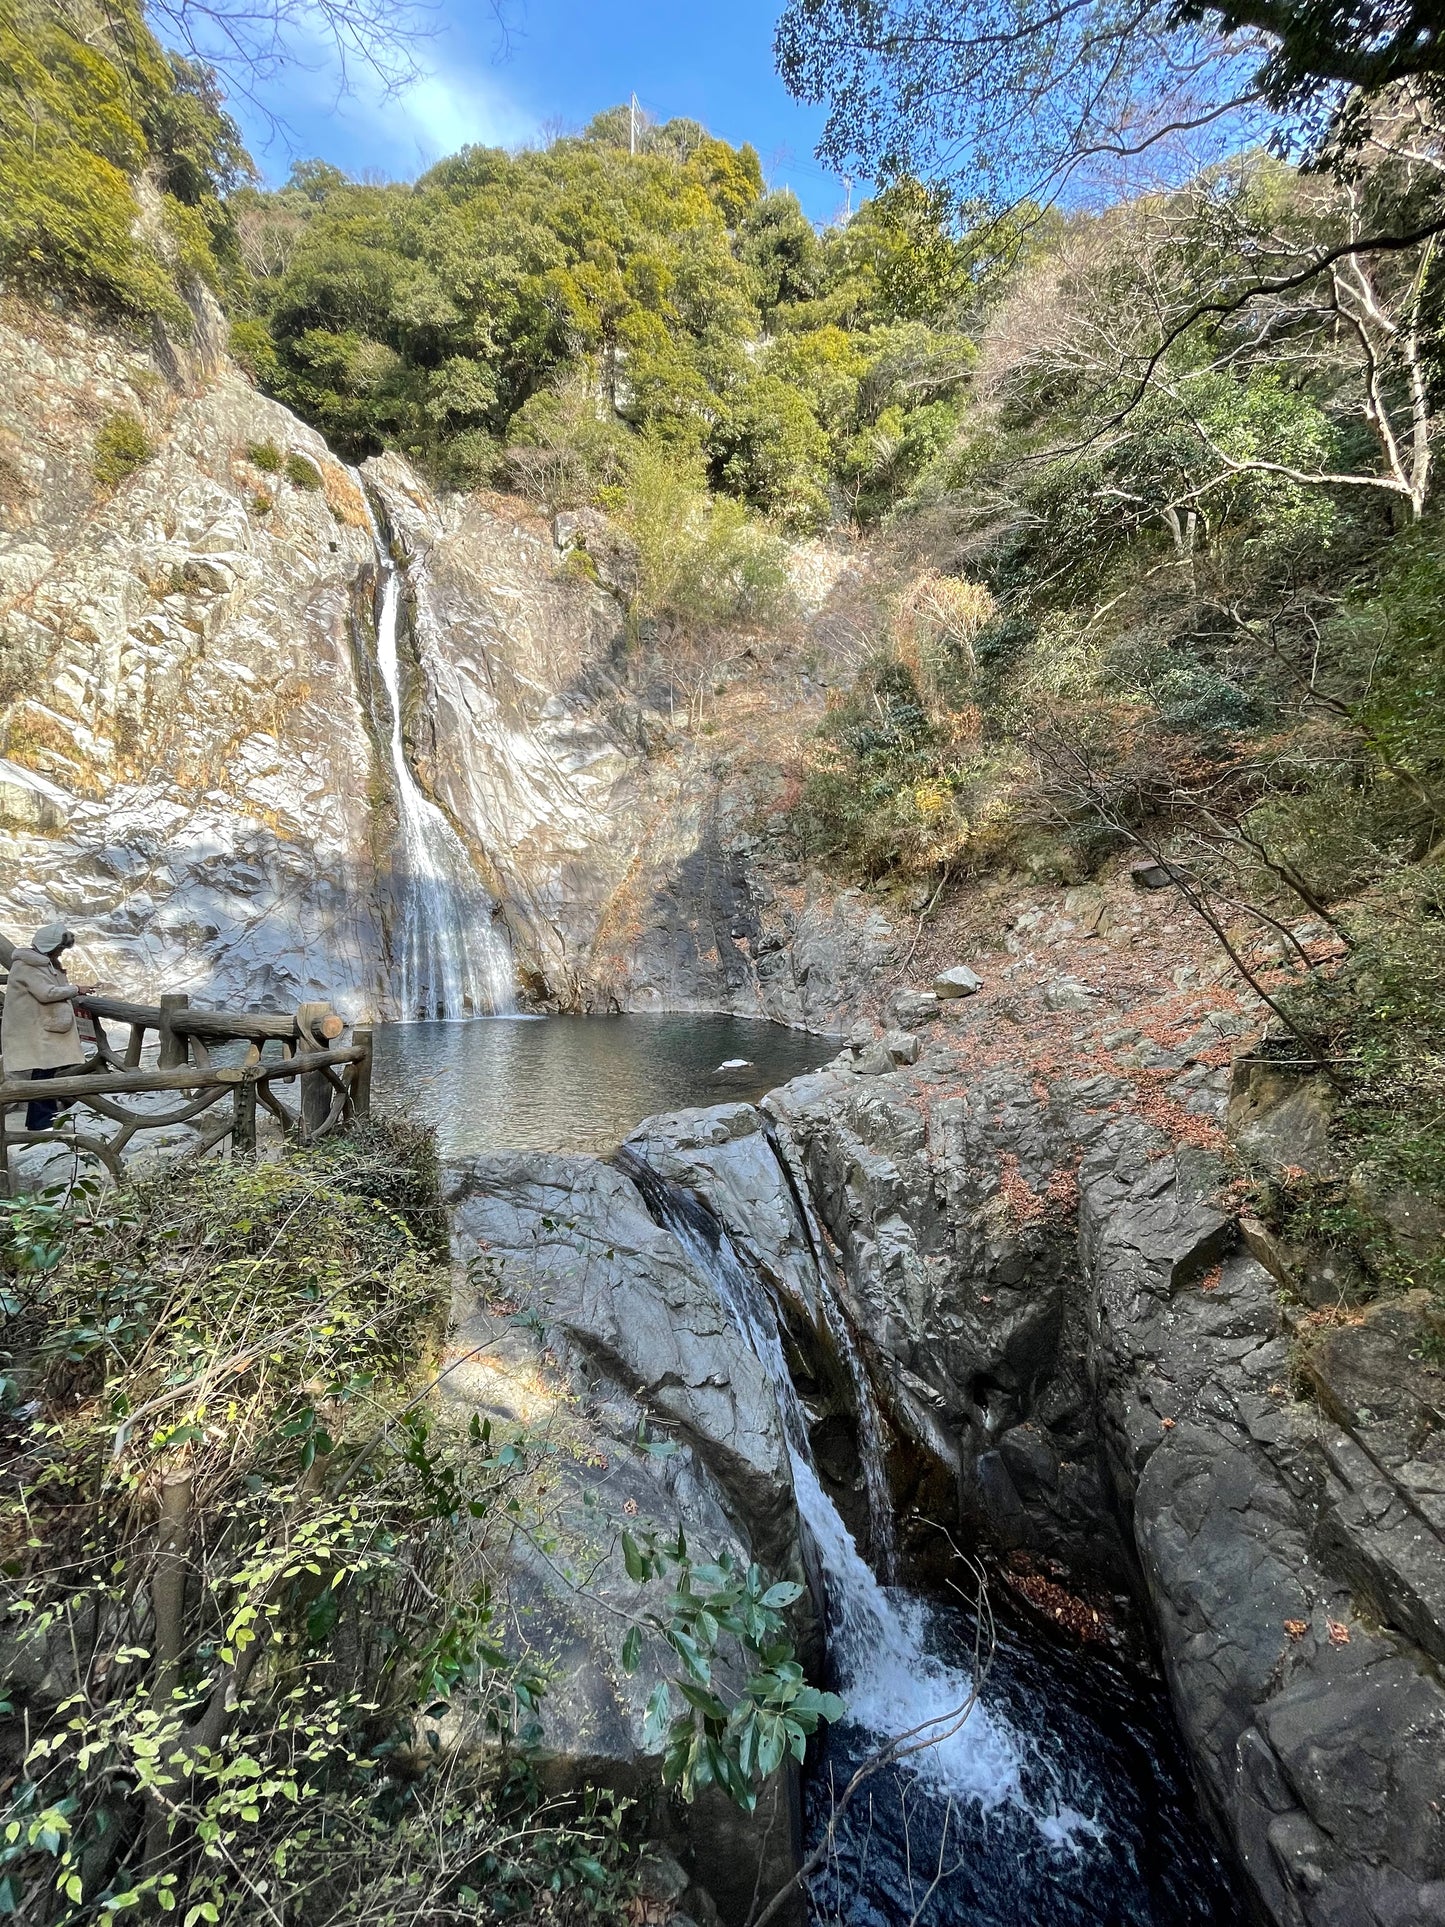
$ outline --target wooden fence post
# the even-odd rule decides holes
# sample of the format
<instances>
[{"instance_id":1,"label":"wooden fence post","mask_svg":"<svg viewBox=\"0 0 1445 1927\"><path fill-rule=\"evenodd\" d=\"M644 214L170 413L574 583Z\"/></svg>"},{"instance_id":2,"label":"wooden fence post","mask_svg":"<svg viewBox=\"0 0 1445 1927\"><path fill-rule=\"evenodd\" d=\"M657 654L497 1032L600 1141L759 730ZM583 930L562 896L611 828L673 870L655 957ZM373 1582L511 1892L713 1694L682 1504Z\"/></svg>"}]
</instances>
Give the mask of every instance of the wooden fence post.
<instances>
[{"instance_id":1,"label":"wooden fence post","mask_svg":"<svg viewBox=\"0 0 1445 1927\"><path fill-rule=\"evenodd\" d=\"M370 1115L373 1056L373 1032L370 1026L353 1027L352 1040L354 1046L364 1049L365 1057L352 1067L351 1091L353 1112L356 1117L366 1117Z\"/></svg>"},{"instance_id":2,"label":"wooden fence post","mask_svg":"<svg viewBox=\"0 0 1445 1927\"><path fill-rule=\"evenodd\" d=\"M233 1113L231 1154L233 1161L254 1158L257 1150L257 1087L254 1081L246 1079L235 1085L233 1092Z\"/></svg>"},{"instance_id":3,"label":"wooden fence post","mask_svg":"<svg viewBox=\"0 0 1445 1927\"><path fill-rule=\"evenodd\" d=\"M185 993L163 993L158 1000L161 1017L159 1029L159 1069L164 1070L177 1069L188 1062L188 1045L186 1037L178 1034L172 1029L169 1019L176 1012L189 1007L189 996Z\"/></svg>"},{"instance_id":4,"label":"wooden fence post","mask_svg":"<svg viewBox=\"0 0 1445 1927\"><path fill-rule=\"evenodd\" d=\"M330 1115L333 1089L323 1073L302 1073L300 1080L300 1137L303 1144L312 1143ZM295 1016L298 1048L302 1052L326 1049L329 1041L345 1027L325 1001L307 1001L298 1005Z\"/></svg>"}]
</instances>

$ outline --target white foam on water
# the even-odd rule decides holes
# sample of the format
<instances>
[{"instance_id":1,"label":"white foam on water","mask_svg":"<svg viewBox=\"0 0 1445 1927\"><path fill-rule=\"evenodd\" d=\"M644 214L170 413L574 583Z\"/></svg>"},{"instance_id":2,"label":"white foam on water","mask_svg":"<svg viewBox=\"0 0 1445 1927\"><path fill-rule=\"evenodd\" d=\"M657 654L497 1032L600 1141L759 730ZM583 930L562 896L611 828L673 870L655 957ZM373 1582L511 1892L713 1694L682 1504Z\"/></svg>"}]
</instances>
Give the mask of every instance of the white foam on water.
<instances>
[{"instance_id":1,"label":"white foam on water","mask_svg":"<svg viewBox=\"0 0 1445 1927\"><path fill-rule=\"evenodd\" d=\"M975 1802L986 1811L1006 1803L1025 1804L1021 1776L1024 1751L1006 1725L974 1698L973 1678L930 1654L925 1645L927 1617L924 1603L899 1589L884 1590L857 1550L855 1542L810 1465L794 1464L794 1478L799 1507L812 1532L827 1579L830 1608L830 1648L850 1721L883 1743L911 1735L909 1742L932 1742L904 1755L899 1765L941 1795Z\"/></svg>"}]
</instances>

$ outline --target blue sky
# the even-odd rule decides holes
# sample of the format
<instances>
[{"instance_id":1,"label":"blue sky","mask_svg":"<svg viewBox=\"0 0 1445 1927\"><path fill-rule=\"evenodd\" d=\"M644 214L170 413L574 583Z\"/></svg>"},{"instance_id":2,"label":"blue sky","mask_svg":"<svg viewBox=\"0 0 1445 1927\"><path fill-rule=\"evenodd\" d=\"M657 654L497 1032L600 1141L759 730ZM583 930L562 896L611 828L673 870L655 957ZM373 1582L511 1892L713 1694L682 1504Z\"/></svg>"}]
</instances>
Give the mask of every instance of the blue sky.
<instances>
[{"instance_id":1,"label":"blue sky","mask_svg":"<svg viewBox=\"0 0 1445 1927\"><path fill-rule=\"evenodd\" d=\"M508 0L506 45L486 0L437 0L433 34L419 48L426 75L397 98L380 99L376 87L358 84L353 95L338 97L336 69L322 54L294 64L264 89L265 105L285 124L285 135L271 138L260 113L237 101L234 110L267 177L282 180L293 158L320 156L357 175L372 169L389 178L407 178L469 141L509 146L536 140L550 124L579 129L594 112L625 100L632 91L656 119L684 115L700 120L722 138L756 145L771 185L792 187L814 220L830 221L844 204L842 184L822 170L811 152L822 124L822 111L792 101L774 71L770 42L781 0L696 0L696 4L644 4L642 0Z\"/></svg>"}]
</instances>

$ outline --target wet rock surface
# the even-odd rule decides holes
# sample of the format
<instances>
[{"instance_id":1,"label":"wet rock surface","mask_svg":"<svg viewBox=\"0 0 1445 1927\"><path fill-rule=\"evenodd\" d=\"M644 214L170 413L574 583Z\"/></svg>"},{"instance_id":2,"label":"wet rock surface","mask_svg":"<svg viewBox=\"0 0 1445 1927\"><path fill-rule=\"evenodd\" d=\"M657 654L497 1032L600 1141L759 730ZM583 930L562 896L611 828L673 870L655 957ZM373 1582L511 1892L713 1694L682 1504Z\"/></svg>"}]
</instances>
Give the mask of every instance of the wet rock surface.
<instances>
[{"instance_id":1,"label":"wet rock surface","mask_svg":"<svg viewBox=\"0 0 1445 1927\"><path fill-rule=\"evenodd\" d=\"M637 1799L651 1836L673 1845L727 1922L745 1921L758 1883L767 1896L789 1879L796 1864L798 1792L794 1774L782 1774L749 1817L710 1788L691 1809L667 1800L644 1731L647 1698L658 1678L676 1671L676 1657L650 1632L634 1673L620 1665L622 1636L644 1610L665 1611L666 1581L640 1587L626 1575L621 1533L685 1535L696 1556L758 1560L773 1577L802 1576L799 1528L777 1408L769 1380L673 1237L653 1223L628 1180L596 1159L512 1154L456 1161L445 1173L454 1259L454 1330L440 1385L441 1410L467 1423L474 1414L552 1441L544 1531L513 1534L500 1577L513 1650L549 1656L543 1708L544 1775L559 1792L602 1783ZM720 1660L719 1683L736 1688L742 1680Z\"/></svg>"},{"instance_id":2,"label":"wet rock surface","mask_svg":"<svg viewBox=\"0 0 1445 1927\"><path fill-rule=\"evenodd\" d=\"M992 992L928 1028L918 1064L874 1070L863 1029L836 1064L774 1092L757 1121L786 1146L838 1268L848 1310L900 1437L948 1476L928 1497L1001 1545L1060 1562L1075 1576L1134 1590L1154 1631L1197 1781L1267 1918L1296 1927L1435 1923L1445 1918L1445 1388L1440 1314L1423 1292L1360 1307L1340 1298L1322 1306L1273 1275L1242 1237L1225 1180L1227 1071L1213 1067L1235 1020L1201 1024L1199 1003L1129 992L1096 973L1092 1013L1053 1010L1045 960L1008 993L1018 1016L1001 1025ZM746 1237L750 1193L726 1169L748 1134L738 1106L720 1146L708 1144L708 1112L648 1128L670 1142L671 1168ZM759 1250L776 1245L764 1212Z\"/></svg>"}]
</instances>

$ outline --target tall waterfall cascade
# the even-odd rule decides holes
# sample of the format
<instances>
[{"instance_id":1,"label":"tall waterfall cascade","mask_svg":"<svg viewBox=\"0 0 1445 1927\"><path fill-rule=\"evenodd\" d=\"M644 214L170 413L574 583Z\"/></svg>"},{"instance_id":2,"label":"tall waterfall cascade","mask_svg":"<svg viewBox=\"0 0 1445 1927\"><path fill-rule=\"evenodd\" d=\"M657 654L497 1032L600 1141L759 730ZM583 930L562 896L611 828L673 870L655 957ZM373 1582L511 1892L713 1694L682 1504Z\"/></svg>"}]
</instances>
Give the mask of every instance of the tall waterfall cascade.
<instances>
[{"instance_id":1,"label":"tall waterfall cascade","mask_svg":"<svg viewBox=\"0 0 1445 1927\"><path fill-rule=\"evenodd\" d=\"M399 818L397 860L399 924L393 933L391 995L396 1014L407 1019L503 1014L516 1008L511 951L493 899L481 884L472 859L446 814L421 790L407 757L403 735L398 646L404 577L372 520L381 584L376 636L378 665L390 707L390 754Z\"/></svg>"},{"instance_id":2,"label":"tall waterfall cascade","mask_svg":"<svg viewBox=\"0 0 1445 1927\"><path fill-rule=\"evenodd\" d=\"M847 1705L849 1719L882 1744L906 1738L927 1742L902 1760L907 1769L939 1795L991 1810L1007 1804L1026 1810L1049 1845L1068 1847L1093 1832L1093 1824L1062 1799L1026 1795L1022 1777L1030 1742L976 1697L973 1677L929 1651L927 1602L901 1588L883 1585L872 1571L817 1473L801 1401L788 1370L776 1312L760 1281L719 1220L697 1197L662 1177L627 1147L615 1161L636 1186L654 1218L672 1232L702 1275L711 1281L722 1306L766 1370L776 1391L799 1511L814 1544L824 1576L829 1651L837 1689ZM860 1424L860 1448L866 1456L871 1447L866 1426ZM826 1301L832 1290L820 1265L819 1282ZM830 1325L844 1322L835 1300Z\"/></svg>"}]
</instances>

